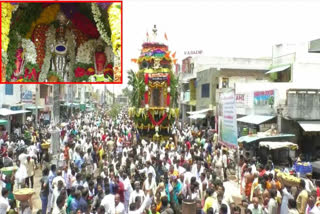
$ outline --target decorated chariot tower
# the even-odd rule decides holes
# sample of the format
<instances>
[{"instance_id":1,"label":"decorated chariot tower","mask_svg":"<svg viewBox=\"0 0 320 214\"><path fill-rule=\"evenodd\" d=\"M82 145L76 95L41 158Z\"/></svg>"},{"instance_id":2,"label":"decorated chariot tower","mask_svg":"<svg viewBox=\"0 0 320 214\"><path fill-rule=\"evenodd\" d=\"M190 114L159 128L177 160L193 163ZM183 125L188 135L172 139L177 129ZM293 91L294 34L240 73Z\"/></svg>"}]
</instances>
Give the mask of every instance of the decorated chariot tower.
<instances>
[{"instance_id":1,"label":"decorated chariot tower","mask_svg":"<svg viewBox=\"0 0 320 214\"><path fill-rule=\"evenodd\" d=\"M165 43L160 41L156 27L155 25L151 37L147 33L147 40L142 44L142 48L140 56L138 59L132 59L133 62L137 63L139 67L139 71L137 72L130 71L128 84L132 87L131 106L129 109L129 115L134 121L136 126L143 135L148 135L156 137L170 135L170 131L174 122L179 116L179 110L177 107L177 85L178 81L172 69L176 61L174 52L172 55ZM163 39L167 40L166 33Z\"/></svg>"}]
</instances>

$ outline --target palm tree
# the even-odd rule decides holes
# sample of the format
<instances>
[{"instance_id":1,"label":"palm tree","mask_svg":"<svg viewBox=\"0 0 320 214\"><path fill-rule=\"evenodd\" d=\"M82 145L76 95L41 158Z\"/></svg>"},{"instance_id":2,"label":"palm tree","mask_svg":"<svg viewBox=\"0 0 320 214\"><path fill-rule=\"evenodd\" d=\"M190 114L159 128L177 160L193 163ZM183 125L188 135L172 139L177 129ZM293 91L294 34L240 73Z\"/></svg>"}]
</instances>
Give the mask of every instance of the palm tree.
<instances>
[{"instance_id":1,"label":"palm tree","mask_svg":"<svg viewBox=\"0 0 320 214\"><path fill-rule=\"evenodd\" d=\"M141 104L141 101L143 97L145 86L144 80L141 78L139 78L133 70L129 70L131 71L128 71L128 85L132 87L132 93L130 99L130 104L135 107L139 108Z\"/></svg>"}]
</instances>

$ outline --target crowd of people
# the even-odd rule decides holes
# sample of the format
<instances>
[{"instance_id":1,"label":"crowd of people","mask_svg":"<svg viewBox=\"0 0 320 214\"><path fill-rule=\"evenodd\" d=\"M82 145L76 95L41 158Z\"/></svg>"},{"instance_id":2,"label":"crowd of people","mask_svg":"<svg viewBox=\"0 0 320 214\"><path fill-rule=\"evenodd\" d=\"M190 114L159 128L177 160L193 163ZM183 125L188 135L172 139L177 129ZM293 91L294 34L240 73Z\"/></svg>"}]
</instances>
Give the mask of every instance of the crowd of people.
<instances>
[{"instance_id":1,"label":"crowd of people","mask_svg":"<svg viewBox=\"0 0 320 214\"><path fill-rule=\"evenodd\" d=\"M142 214L168 214L189 212L182 209L184 201L189 199L193 202L188 206L194 206L199 214L234 214L238 213L269 214L301 214L305 213L312 214L320 213L318 208L320 191L311 178L307 179L302 179L298 187L288 187L278 179L271 159L266 165L258 164L255 158L248 160L241 150L237 151L220 146L217 141L217 135L206 129L199 129L176 123L171 131L175 138L148 139L141 135L127 115L124 110L116 118L112 118L105 111L86 113L80 112L74 114L60 129L60 148L57 154L52 153L51 148L47 149L40 146L50 140L50 127L46 133L30 127L32 135L29 146L19 154L15 154L9 146L13 143L9 140L0 142L3 146L3 166L10 166L15 164L19 167L16 172L9 176L2 175L2 188L0 202L0 213L31 213L32 203L20 203L18 210L12 192L13 188L34 187L34 176L37 169L42 171L42 176L40 180L41 188L40 192L41 206L39 213L66 214L74 213ZM226 183L232 180L240 183L240 193L236 190L226 191ZM228 169L230 162L236 162L239 174L233 174ZM241 194L240 203L236 203L233 196ZM18 143L24 144L22 136Z\"/></svg>"}]
</instances>

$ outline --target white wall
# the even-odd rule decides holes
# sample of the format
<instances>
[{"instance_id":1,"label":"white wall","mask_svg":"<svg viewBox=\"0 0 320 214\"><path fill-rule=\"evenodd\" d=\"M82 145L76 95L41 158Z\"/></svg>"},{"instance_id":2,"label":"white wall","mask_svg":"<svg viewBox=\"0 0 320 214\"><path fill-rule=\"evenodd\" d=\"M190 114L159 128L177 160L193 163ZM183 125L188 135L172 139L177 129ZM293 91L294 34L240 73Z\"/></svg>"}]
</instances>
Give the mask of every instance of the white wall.
<instances>
[{"instance_id":1,"label":"white wall","mask_svg":"<svg viewBox=\"0 0 320 214\"><path fill-rule=\"evenodd\" d=\"M13 95L5 95L5 86L6 85L2 84L0 86L0 105L2 106L3 104L12 105L19 103L21 101L21 97L20 84L14 84L13 87Z\"/></svg>"}]
</instances>

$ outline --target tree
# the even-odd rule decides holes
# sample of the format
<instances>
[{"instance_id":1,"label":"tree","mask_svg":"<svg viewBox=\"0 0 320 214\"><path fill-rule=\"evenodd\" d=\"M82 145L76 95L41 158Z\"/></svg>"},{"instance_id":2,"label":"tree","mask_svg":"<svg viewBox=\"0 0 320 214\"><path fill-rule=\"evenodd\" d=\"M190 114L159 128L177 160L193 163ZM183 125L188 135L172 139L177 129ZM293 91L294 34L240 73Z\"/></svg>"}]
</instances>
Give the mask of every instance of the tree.
<instances>
[{"instance_id":1,"label":"tree","mask_svg":"<svg viewBox=\"0 0 320 214\"><path fill-rule=\"evenodd\" d=\"M129 95L131 95L129 98L131 106L138 108L140 107L141 101L142 100L145 88L145 84L143 78L138 78L137 74L131 70L129 71L128 72L128 85L132 87L132 94Z\"/></svg>"},{"instance_id":2,"label":"tree","mask_svg":"<svg viewBox=\"0 0 320 214\"><path fill-rule=\"evenodd\" d=\"M132 91L127 87L122 90L122 94L128 98L130 98L132 93Z\"/></svg>"}]
</instances>

